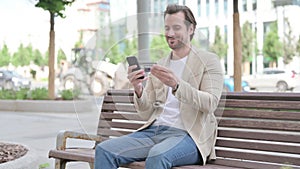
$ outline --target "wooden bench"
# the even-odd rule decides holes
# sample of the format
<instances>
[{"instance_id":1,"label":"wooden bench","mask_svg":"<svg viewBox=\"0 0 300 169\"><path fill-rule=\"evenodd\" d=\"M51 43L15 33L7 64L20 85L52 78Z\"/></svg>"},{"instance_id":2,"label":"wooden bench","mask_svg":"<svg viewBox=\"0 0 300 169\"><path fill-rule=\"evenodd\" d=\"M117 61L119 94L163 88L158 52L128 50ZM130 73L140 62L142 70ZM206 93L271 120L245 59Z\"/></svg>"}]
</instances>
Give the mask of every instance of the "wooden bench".
<instances>
[{"instance_id":1,"label":"wooden bench","mask_svg":"<svg viewBox=\"0 0 300 169\"><path fill-rule=\"evenodd\" d=\"M190 165L190 166L174 167L174 169L235 169L239 168L260 169L283 169L300 168L300 93L261 93L251 92L238 93L235 92L231 93L224 93L220 102L220 106L215 113L219 121L217 144L216 142L217 159L213 161L209 161L207 165L203 166ZM66 146L66 140L70 138L94 140L98 142L108 139L112 137L117 137L134 131L144 123L137 115L133 103L133 94L131 90L110 90L104 98L97 132L97 135L91 135L75 133L71 131L60 132L57 138L57 146L55 150L50 150L49 157L56 158L55 163L56 169L64 169L67 162L76 161L88 162L93 169L94 155L94 149L80 148L73 149ZM144 162L135 162L126 167L133 168L143 168Z\"/></svg>"}]
</instances>

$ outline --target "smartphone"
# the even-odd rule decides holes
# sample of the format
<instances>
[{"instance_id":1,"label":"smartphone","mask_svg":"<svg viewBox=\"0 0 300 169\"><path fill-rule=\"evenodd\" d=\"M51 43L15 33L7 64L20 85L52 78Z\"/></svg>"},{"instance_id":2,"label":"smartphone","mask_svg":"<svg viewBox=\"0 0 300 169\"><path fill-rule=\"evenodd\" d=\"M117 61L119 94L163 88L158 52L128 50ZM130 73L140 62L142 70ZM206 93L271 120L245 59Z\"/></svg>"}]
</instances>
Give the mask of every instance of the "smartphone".
<instances>
[{"instance_id":1,"label":"smartphone","mask_svg":"<svg viewBox=\"0 0 300 169\"><path fill-rule=\"evenodd\" d=\"M135 71L142 69L141 68L137 59L135 56L130 56L126 58L127 62L128 62L129 66L136 65L138 66L132 70ZM144 79L144 76L142 76L137 79Z\"/></svg>"}]
</instances>

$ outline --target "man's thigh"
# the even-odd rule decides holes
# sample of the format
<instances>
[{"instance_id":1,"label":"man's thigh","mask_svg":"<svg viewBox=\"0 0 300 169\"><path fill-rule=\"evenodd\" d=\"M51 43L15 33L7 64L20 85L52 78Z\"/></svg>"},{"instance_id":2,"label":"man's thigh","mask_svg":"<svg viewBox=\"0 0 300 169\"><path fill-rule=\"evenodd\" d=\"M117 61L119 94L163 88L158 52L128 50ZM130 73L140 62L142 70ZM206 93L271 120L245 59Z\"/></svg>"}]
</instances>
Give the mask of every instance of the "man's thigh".
<instances>
[{"instance_id":1,"label":"man's thigh","mask_svg":"<svg viewBox=\"0 0 300 169\"><path fill-rule=\"evenodd\" d=\"M178 166L192 164L197 164L202 163L202 158L200 153L196 145L192 139L187 133L186 135L178 137L171 137L166 139L160 143L155 145L150 151L148 157L148 158L160 156L163 159L170 160L168 161L172 162L173 166Z\"/></svg>"},{"instance_id":2,"label":"man's thigh","mask_svg":"<svg viewBox=\"0 0 300 169\"><path fill-rule=\"evenodd\" d=\"M103 149L118 156L122 156L124 158L145 159L146 158L148 154L150 149L152 148L155 143L152 141L151 136L151 132L147 131L141 131L132 133L128 135L123 136L104 141L97 146L99 146Z\"/></svg>"}]
</instances>

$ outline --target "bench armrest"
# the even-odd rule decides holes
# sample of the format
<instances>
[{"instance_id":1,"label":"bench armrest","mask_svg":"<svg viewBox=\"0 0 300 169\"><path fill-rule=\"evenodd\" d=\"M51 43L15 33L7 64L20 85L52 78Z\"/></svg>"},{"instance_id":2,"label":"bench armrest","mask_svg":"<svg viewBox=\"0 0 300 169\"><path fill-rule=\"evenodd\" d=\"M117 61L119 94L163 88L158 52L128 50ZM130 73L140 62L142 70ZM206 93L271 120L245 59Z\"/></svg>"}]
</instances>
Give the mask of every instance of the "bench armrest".
<instances>
[{"instance_id":1,"label":"bench armrest","mask_svg":"<svg viewBox=\"0 0 300 169\"><path fill-rule=\"evenodd\" d=\"M63 130L58 133L56 141L56 149L59 150L65 150L66 146L66 143L68 138L79 139L94 141L98 141L99 142L103 139L99 136L90 134L83 133L72 131L67 131Z\"/></svg>"}]
</instances>

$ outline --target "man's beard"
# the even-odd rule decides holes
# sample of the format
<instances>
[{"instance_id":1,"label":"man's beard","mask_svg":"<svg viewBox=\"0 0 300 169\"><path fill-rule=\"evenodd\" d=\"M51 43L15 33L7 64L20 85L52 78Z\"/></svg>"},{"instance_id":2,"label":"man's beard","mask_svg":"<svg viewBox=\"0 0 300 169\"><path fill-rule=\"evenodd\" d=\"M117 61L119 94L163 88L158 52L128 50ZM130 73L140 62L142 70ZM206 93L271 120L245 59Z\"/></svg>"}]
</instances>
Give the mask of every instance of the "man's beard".
<instances>
[{"instance_id":1,"label":"man's beard","mask_svg":"<svg viewBox=\"0 0 300 169\"><path fill-rule=\"evenodd\" d=\"M178 49L184 46L184 41L183 43L182 39L177 38L173 37L166 37L167 42L169 47L174 50L174 49Z\"/></svg>"}]
</instances>

